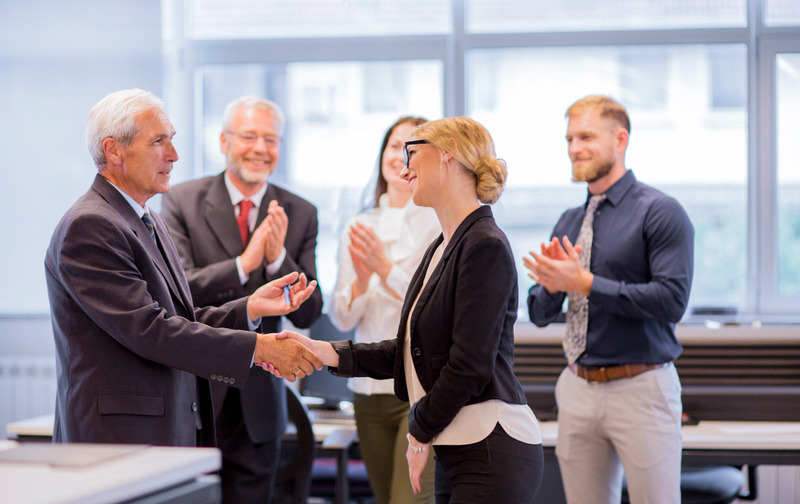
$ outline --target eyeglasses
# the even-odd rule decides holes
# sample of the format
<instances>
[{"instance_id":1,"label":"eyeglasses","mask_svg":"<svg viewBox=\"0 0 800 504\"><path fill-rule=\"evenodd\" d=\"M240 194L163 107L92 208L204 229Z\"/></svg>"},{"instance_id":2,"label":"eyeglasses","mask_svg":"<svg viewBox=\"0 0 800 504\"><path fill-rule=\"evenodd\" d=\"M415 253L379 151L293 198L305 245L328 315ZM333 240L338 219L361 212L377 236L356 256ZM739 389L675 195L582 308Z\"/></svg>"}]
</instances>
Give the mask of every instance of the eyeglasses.
<instances>
[{"instance_id":1,"label":"eyeglasses","mask_svg":"<svg viewBox=\"0 0 800 504\"><path fill-rule=\"evenodd\" d=\"M252 144L256 143L259 138L263 138L267 147L274 147L280 144L280 137L273 135L266 134L264 135L259 135L255 133L251 132L245 132L241 133L228 130L225 130L226 133L234 135L240 138L241 141L246 144Z\"/></svg>"},{"instance_id":2,"label":"eyeglasses","mask_svg":"<svg viewBox=\"0 0 800 504\"><path fill-rule=\"evenodd\" d=\"M410 160L411 156L409 155L408 148L409 145L426 144L431 143L427 140L411 140L413 141L408 141L404 143L403 150L403 156L404 166L408 167ZM412 151L412 155L415 153Z\"/></svg>"}]
</instances>

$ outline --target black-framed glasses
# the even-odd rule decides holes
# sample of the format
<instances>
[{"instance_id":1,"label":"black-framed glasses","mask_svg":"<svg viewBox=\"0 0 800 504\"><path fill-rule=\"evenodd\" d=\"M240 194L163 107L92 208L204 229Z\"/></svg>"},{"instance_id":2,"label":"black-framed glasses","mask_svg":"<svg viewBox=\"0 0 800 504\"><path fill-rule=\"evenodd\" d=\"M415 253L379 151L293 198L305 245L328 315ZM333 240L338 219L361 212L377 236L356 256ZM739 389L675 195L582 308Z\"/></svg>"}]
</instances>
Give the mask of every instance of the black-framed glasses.
<instances>
[{"instance_id":1,"label":"black-framed glasses","mask_svg":"<svg viewBox=\"0 0 800 504\"><path fill-rule=\"evenodd\" d=\"M267 134L263 135L259 135L253 132L236 132L229 130L225 130L226 133L234 135L240 138L241 141L247 144L252 144L256 143L259 138L263 138L265 142L268 147L273 147L279 145L281 140L279 136Z\"/></svg>"},{"instance_id":2,"label":"black-framed glasses","mask_svg":"<svg viewBox=\"0 0 800 504\"><path fill-rule=\"evenodd\" d=\"M414 140L405 142L403 148L403 156L404 166L408 167L409 165L410 157L408 151L408 145L427 144L431 143L427 140L421 139L419 140Z\"/></svg>"}]
</instances>

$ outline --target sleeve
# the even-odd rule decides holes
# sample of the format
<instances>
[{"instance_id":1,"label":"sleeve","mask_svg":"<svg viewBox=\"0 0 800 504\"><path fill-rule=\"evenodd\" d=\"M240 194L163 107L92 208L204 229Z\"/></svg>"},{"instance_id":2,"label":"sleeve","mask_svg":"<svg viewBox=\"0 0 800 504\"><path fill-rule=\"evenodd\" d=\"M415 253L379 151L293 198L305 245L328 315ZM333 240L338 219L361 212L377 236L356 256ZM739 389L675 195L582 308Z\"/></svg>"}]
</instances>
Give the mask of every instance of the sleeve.
<instances>
[{"instance_id":1,"label":"sleeve","mask_svg":"<svg viewBox=\"0 0 800 504\"><path fill-rule=\"evenodd\" d=\"M309 281L317 280L316 263L316 251L318 227L317 211L315 207L309 204L308 216L304 223L302 217L289 216L289 226L296 226L301 225L303 229L301 243L298 253L295 257L288 253L277 273L270 280L283 276L294 271L304 273ZM319 284L310 297L296 310L286 316L294 326L302 329L310 327L322 313L323 299Z\"/></svg>"},{"instance_id":2,"label":"sleeve","mask_svg":"<svg viewBox=\"0 0 800 504\"><path fill-rule=\"evenodd\" d=\"M197 306L216 305L222 300L236 299L247 295L241 283L235 257L228 258L202 267L196 265L193 252L192 237L184 209L179 199L175 194L167 193L162 199L162 208L161 215L167 224L184 268L194 301ZM223 297L219 293L226 293Z\"/></svg>"},{"instance_id":3,"label":"sleeve","mask_svg":"<svg viewBox=\"0 0 800 504\"><path fill-rule=\"evenodd\" d=\"M335 375L343 377L369 377L377 379L387 379L394 378L394 369L397 347L394 338L373 343L355 343L350 340L335 341L331 343L339 358L339 367L329 367L329 371Z\"/></svg>"},{"instance_id":4,"label":"sleeve","mask_svg":"<svg viewBox=\"0 0 800 504\"><path fill-rule=\"evenodd\" d=\"M93 214L80 217L74 221L65 235L54 272L64 287L80 308L100 329L132 352L148 360L204 377L219 371L221 366L227 366L227 373L236 379L236 387L244 386L248 377L257 335L247 331L228 329L222 327L242 327L246 322L246 308L243 300L234 301L222 307L198 310L199 318L196 322L175 314L170 314L154 295L170 296L169 290L146 251L138 245L135 235L127 234L111 220ZM220 326L211 329L206 323ZM218 356L225 356L223 365Z\"/></svg>"},{"instance_id":5,"label":"sleeve","mask_svg":"<svg viewBox=\"0 0 800 504\"><path fill-rule=\"evenodd\" d=\"M492 379L507 316L517 316L509 313L509 299L516 286L516 273L512 255L505 242L497 236L487 236L467 245L458 257L457 276L453 303L454 309L451 339L452 343L447 360L432 387L411 411L409 418L409 431L422 442L428 442L451 422L461 408L473 398L479 396ZM425 328L417 327L414 332L424 332Z\"/></svg>"},{"instance_id":6,"label":"sleeve","mask_svg":"<svg viewBox=\"0 0 800 504\"><path fill-rule=\"evenodd\" d=\"M647 259L651 270L648 281L640 283L631 283L595 276L589 298L592 303L601 303L606 311L633 319L646 320L655 320L674 323L679 322L687 308L693 273L693 257L694 229L685 211L675 199L666 197L659 200L649 208L645 216L644 227Z\"/></svg>"},{"instance_id":7,"label":"sleeve","mask_svg":"<svg viewBox=\"0 0 800 504\"><path fill-rule=\"evenodd\" d=\"M557 320L563 310L563 304L567 294L561 291L551 295L542 285L535 284L529 289L527 301L528 311L529 317L532 323L539 327L544 327Z\"/></svg>"}]
</instances>

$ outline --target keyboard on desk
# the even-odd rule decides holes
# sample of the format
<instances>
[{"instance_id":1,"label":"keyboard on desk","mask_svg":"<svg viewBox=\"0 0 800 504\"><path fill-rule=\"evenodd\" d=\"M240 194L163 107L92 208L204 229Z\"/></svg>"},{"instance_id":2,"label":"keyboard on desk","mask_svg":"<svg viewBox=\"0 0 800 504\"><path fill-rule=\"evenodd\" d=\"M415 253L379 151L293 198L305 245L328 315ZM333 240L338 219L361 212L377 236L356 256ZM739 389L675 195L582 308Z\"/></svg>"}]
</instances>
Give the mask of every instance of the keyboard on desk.
<instances>
[{"instance_id":1,"label":"keyboard on desk","mask_svg":"<svg viewBox=\"0 0 800 504\"><path fill-rule=\"evenodd\" d=\"M321 423L330 423L353 424L354 420L353 413L337 409L312 408L309 411L311 421Z\"/></svg>"}]
</instances>

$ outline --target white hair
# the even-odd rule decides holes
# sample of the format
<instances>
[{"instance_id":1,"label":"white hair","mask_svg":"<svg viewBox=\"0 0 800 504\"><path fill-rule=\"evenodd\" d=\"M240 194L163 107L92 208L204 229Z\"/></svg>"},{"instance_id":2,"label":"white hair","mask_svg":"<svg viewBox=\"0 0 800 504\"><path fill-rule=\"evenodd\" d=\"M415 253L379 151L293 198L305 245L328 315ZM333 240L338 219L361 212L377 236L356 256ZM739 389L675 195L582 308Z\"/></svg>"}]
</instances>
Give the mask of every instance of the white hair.
<instances>
[{"instance_id":1,"label":"white hair","mask_svg":"<svg viewBox=\"0 0 800 504\"><path fill-rule=\"evenodd\" d=\"M277 127L279 135L283 135L284 120L284 115L279 105L269 100L259 98L251 96L246 96L237 99L229 103L224 112L223 117L223 130L228 130L237 111L241 108L252 108L271 112L275 117Z\"/></svg>"},{"instance_id":2,"label":"white hair","mask_svg":"<svg viewBox=\"0 0 800 504\"><path fill-rule=\"evenodd\" d=\"M100 172L104 169L107 163L103 145L104 140L110 137L115 139L124 147L130 147L140 128L134 119L138 114L155 107L163 109L163 101L152 93L139 89L130 89L114 92L104 97L91 109L87 118L86 133L87 146L95 164Z\"/></svg>"}]
</instances>

